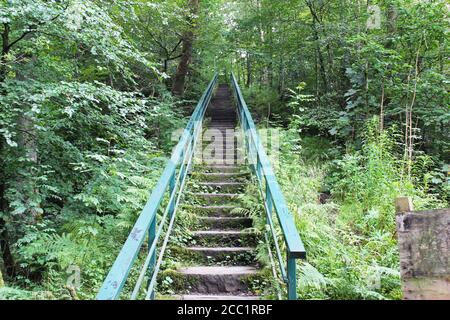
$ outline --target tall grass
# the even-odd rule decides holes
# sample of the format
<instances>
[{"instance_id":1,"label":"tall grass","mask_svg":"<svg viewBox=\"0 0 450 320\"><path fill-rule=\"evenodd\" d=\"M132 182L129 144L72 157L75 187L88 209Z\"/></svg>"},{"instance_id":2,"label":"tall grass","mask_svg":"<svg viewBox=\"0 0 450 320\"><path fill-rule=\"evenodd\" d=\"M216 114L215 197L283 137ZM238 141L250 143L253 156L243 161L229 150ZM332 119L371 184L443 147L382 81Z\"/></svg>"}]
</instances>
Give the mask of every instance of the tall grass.
<instances>
[{"instance_id":1,"label":"tall grass","mask_svg":"<svg viewBox=\"0 0 450 320\"><path fill-rule=\"evenodd\" d=\"M361 150L346 154L335 160L319 160L328 158L323 154L336 154L333 150L319 149L329 146L322 139L309 137L300 141L300 147L290 141L298 141L297 131L282 130L281 158L277 170L277 176L308 253L307 261L298 265L300 274L298 288L300 299L398 299L402 298L399 270L399 261L395 229L395 221L394 198L400 195L411 195L418 209L427 209L445 205L433 197L426 194L418 188L403 174L402 165L396 158L394 152L394 142L389 132L378 132L374 120L368 123L366 135ZM319 200L319 193L327 189L331 192L327 201Z\"/></svg>"}]
</instances>

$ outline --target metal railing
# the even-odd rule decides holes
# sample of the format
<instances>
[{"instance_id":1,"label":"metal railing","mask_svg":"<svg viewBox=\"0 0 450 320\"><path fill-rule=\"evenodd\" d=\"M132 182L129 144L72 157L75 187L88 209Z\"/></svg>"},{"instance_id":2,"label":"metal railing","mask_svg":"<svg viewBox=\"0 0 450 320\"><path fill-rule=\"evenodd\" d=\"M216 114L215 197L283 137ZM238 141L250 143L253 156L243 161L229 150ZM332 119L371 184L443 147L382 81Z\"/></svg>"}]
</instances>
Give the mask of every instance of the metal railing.
<instances>
[{"instance_id":1,"label":"metal railing","mask_svg":"<svg viewBox=\"0 0 450 320\"><path fill-rule=\"evenodd\" d=\"M200 100L189 121L162 174L149 199L136 222L97 295L97 300L111 300L119 298L131 271L141 250L143 242L147 239L148 243L148 249L138 277L131 294L130 299L137 299L145 280L148 276L146 299L154 299L156 282L158 273L175 219L177 209L181 198L188 173L193 161L193 157L201 130L205 112L209 103L218 78L216 73ZM165 236L157 257L157 246L163 232ZM157 213L159 209L164 211L159 220ZM167 198L167 204L163 200Z\"/></svg>"},{"instance_id":2,"label":"metal railing","mask_svg":"<svg viewBox=\"0 0 450 320\"><path fill-rule=\"evenodd\" d=\"M297 299L296 286L296 259L302 259L306 258L306 252L296 227L295 222L290 213L283 195L275 176L267 156L261 143L254 123L234 74L231 74L231 80L238 108L239 119L245 142L244 144L246 153L251 169L256 176L259 183L259 188L263 197L265 210L267 219L277 255L282 279L287 284L287 293L288 299L293 300ZM275 211L283 236L286 246L286 261L283 260L276 233L273 218L273 211Z\"/></svg>"}]
</instances>

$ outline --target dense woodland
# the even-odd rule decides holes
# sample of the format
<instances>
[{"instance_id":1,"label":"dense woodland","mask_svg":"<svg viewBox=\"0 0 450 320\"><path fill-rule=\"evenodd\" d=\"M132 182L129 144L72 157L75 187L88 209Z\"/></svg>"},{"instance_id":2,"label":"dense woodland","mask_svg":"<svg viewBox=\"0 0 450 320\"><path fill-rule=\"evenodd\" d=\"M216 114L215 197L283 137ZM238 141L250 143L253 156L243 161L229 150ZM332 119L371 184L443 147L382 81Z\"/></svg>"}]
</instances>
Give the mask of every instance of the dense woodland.
<instances>
[{"instance_id":1,"label":"dense woodland","mask_svg":"<svg viewBox=\"0 0 450 320\"><path fill-rule=\"evenodd\" d=\"M226 82L232 70L241 84L245 98L259 126L281 129L281 158L276 167L277 176L308 252L308 262L298 263L299 276L298 294L303 299L401 299L398 253L396 244L394 198L401 195L412 196L416 209L446 208L450 199L449 170L450 127L449 72L449 6L445 0L282 0L135 0L0 0L1 67L0 73L0 299L93 299L159 176L174 143L170 138L173 130L183 127L215 70L221 73L221 82ZM65 284L75 265L80 268L81 284L76 289Z\"/></svg>"}]
</instances>

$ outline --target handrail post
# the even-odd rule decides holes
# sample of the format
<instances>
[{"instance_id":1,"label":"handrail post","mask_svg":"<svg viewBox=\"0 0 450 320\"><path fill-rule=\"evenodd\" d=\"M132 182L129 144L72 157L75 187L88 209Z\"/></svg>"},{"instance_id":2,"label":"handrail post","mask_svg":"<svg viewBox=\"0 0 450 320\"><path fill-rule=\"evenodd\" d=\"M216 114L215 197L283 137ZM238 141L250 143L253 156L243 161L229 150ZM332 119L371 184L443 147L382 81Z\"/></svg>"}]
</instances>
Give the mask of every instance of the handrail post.
<instances>
[{"instance_id":1,"label":"handrail post","mask_svg":"<svg viewBox=\"0 0 450 320\"><path fill-rule=\"evenodd\" d=\"M260 181L262 181L262 169L259 155L257 153L257 157L256 170L257 176Z\"/></svg>"},{"instance_id":2,"label":"handrail post","mask_svg":"<svg viewBox=\"0 0 450 320\"><path fill-rule=\"evenodd\" d=\"M149 227L148 236L148 249L150 250L151 247L153 243L156 239L156 222L157 218L156 215L155 215ZM155 267L156 261L156 250L154 250L151 259L150 257L150 261L148 269L149 274L152 274ZM155 299L155 295L154 291L151 295L150 299L153 300Z\"/></svg>"},{"instance_id":3,"label":"handrail post","mask_svg":"<svg viewBox=\"0 0 450 320\"><path fill-rule=\"evenodd\" d=\"M267 205L268 214L270 214L271 216L273 208L272 197L270 193L270 189L267 186L267 181L266 183L266 191L265 189L266 196L265 200Z\"/></svg>"},{"instance_id":4,"label":"handrail post","mask_svg":"<svg viewBox=\"0 0 450 320\"><path fill-rule=\"evenodd\" d=\"M169 196L172 195L173 192L175 192L176 182L176 170L173 175L170 177L169 188ZM175 209L175 200L173 199L169 205L169 217L172 217L173 214ZM180 170L182 170L182 166L181 165Z\"/></svg>"},{"instance_id":5,"label":"handrail post","mask_svg":"<svg viewBox=\"0 0 450 320\"><path fill-rule=\"evenodd\" d=\"M297 298L296 285L296 259L290 256L289 251L287 254L287 278L288 296L288 300L296 300Z\"/></svg>"},{"instance_id":6,"label":"handrail post","mask_svg":"<svg viewBox=\"0 0 450 320\"><path fill-rule=\"evenodd\" d=\"M193 138L192 131L196 124L196 121L202 121L208 104L210 100L212 91L217 82L217 74L215 74L199 101L179 141L174 150L150 196L135 223L122 248L110 269L97 294L96 299L101 300L111 300L119 298L124 286L127 281L133 266L140 253L144 241L148 240L149 250L146 259L141 269L141 274L132 294L133 300L138 294L147 271L155 279L155 273L157 274L159 266L157 260L156 247L168 215L173 218L177 208L189 166L191 163L191 157L185 165L183 156L186 148L186 144L193 144ZM170 188L169 202L165 207L163 218L158 222L157 214L168 190ZM152 292L147 292L146 298L155 299L155 293L152 288ZM164 254L165 245L162 245L158 254L161 258ZM179 185L179 177L183 182ZM181 159L183 162L180 168ZM170 235L170 230L166 235ZM166 244L168 238L164 240Z\"/></svg>"}]
</instances>

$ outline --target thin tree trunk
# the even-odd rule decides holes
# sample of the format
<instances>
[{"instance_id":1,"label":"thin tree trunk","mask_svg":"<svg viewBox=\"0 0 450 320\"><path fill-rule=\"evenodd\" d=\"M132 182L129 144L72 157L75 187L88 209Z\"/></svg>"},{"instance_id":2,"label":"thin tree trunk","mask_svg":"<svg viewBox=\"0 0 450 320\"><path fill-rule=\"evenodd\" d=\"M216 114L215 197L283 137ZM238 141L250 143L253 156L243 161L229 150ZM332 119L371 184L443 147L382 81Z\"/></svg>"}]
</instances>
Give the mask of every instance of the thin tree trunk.
<instances>
[{"instance_id":1,"label":"thin tree trunk","mask_svg":"<svg viewBox=\"0 0 450 320\"><path fill-rule=\"evenodd\" d=\"M320 40L319 32L317 26L317 24L321 24L321 19L316 12L312 2L308 1L306 1L306 3L310 11L312 18L312 26L313 36L316 43L316 49L318 61L320 69L320 73L322 80L325 92L328 92L328 83L325 66L324 59L322 52L320 48L319 40Z\"/></svg>"},{"instance_id":2,"label":"thin tree trunk","mask_svg":"<svg viewBox=\"0 0 450 320\"><path fill-rule=\"evenodd\" d=\"M323 55L320 49L319 39L320 41L319 34L317 28L317 22L315 18L313 16L313 25L312 23L313 29L314 39L316 43L316 49L318 61L318 65L320 70L320 76L321 76L325 91L326 93L328 90L328 84L325 67Z\"/></svg>"},{"instance_id":3,"label":"thin tree trunk","mask_svg":"<svg viewBox=\"0 0 450 320\"><path fill-rule=\"evenodd\" d=\"M8 23L4 23L3 25L4 29L1 36L2 36L2 50L0 60L0 85L3 83L6 78L7 72L7 56L10 50L10 42L9 38L10 32L10 27Z\"/></svg>"},{"instance_id":4,"label":"thin tree trunk","mask_svg":"<svg viewBox=\"0 0 450 320\"><path fill-rule=\"evenodd\" d=\"M181 58L174 78L172 89L173 94L180 96L184 95L186 77L188 73L190 64L192 59L194 36L194 26L190 25L187 31L183 35L182 46L183 46ZM199 8L199 0L189 0L188 5L191 15L197 15ZM192 19L190 16L188 19L190 24L192 24Z\"/></svg>"},{"instance_id":5,"label":"thin tree trunk","mask_svg":"<svg viewBox=\"0 0 450 320\"><path fill-rule=\"evenodd\" d=\"M6 276L13 276L15 272L15 262L11 252L9 240L10 241L5 220L0 217L0 248L3 262L5 267ZM6 198L6 172L5 170L6 166L4 154L5 145L3 137L0 137L0 212L6 215L9 205ZM7 56L10 50L9 43L9 38L10 28L9 24L5 23L3 32L2 33L2 50L0 60L0 87L6 79L7 71ZM3 90L0 90L0 94L4 94Z\"/></svg>"},{"instance_id":6,"label":"thin tree trunk","mask_svg":"<svg viewBox=\"0 0 450 320\"><path fill-rule=\"evenodd\" d=\"M384 79L383 77L382 84L381 102L380 105L380 132L384 130L384 110L385 92L385 84Z\"/></svg>"},{"instance_id":7,"label":"thin tree trunk","mask_svg":"<svg viewBox=\"0 0 450 320\"><path fill-rule=\"evenodd\" d=\"M283 97L283 95L285 88L285 71L284 60L283 56L281 56L280 65L279 76L279 80L278 89L280 97Z\"/></svg>"},{"instance_id":8,"label":"thin tree trunk","mask_svg":"<svg viewBox=\"0 0 450 320\"><path fill-rule=\"evenodd\" d=\"M247 66L246 64L247 72L247 77L246 86L249 87L251 86L252 78L252 67L251 63L250 54L251 53L247 52Z\"/></svg>"}]
</instances>

